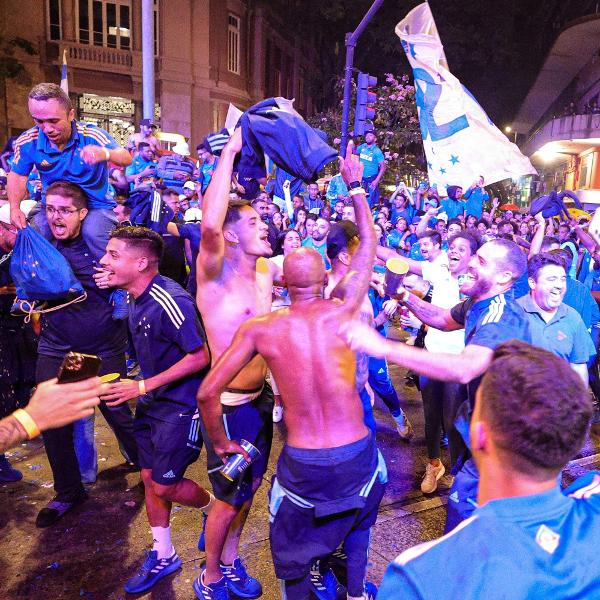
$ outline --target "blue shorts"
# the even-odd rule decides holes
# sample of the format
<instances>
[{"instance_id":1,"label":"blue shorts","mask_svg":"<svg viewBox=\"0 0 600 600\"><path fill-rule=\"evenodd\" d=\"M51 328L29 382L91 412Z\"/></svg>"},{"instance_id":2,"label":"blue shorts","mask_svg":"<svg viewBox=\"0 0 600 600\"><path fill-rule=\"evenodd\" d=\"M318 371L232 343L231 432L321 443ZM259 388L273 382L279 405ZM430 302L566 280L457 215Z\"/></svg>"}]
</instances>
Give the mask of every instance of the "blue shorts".
<instances>
[{"instance_id":1,"label":"blue shorts","mask_svg":"<svg viewBox=\"0 0 600 600\"><path fill-rule=\"evenodd\" d=\"M273 407L273 393L270 385L266 381L262 391L257 398L250 402L237 406L222 405L224 426L228 438L238 442L243 439L251 443L259 450L260 454L244 472L231 482L220 473L223 463L220 457L216 455L203 423L201 421L201 429L206 448L208 475L216 498L234 507L240 506L253 496L253 481L262 478L267 468L272 443L273 431L272 411Z\"/></svg>"},{"instance_id":2,"label":"blue shorts","mask_svg":"<svg viewBox=\"0 0 600 600\"><path fill-rule=\"evenodd\" d=\"M142 413L137 413L134 422L134 436L138 445L139 461L141 469L152 469L152 481L167 486L175 484L183 479L187 467L198 459L202 445L202 437L200 437L200 419L190 416L182 417L178 423L172 423L156 419Z\"/></svg>"},{"instance_id":3,"label":"blue shorts","mask_svg":"<svg viewBox=\"0 0 600 600\"><path fill-rule=\"evenodd\" d=\"M360 536L366 542L362 551L352 557L352 561L363 574L366 568L369 531L376 521L378 510L387 482L387 473L384 461L376 446L374 434L369 433L366 437L356 442L336 448L307 450L284 446L278 462L277 475L273 478L270 493L270 545L277 578L286 580L297 579L307 575L313 562L332 553L343 543L350 560L350 548L346 547L346 540Z\"/></svg>"}]
</instances>

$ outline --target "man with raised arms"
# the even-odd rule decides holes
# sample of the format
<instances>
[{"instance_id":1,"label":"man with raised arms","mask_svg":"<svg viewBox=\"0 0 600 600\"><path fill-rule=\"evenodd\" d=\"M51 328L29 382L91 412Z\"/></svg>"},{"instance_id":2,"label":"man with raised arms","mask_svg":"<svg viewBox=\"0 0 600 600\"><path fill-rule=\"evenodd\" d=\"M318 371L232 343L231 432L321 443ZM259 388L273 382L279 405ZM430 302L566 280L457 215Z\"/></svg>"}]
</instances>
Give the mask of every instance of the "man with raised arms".
<instances>
[{"instance_id":1,"label":"man with raised arms","mask_svg":"<svg viewBox=\"0 0 600 600\"><path fill-rule=\"evenodd\" d=\"M270 313L273 277L276 267L262 258L271 256L272 250L267 238L268 227L248 202L228 202L234 161L242 146L241 130L237 129L224 149L203 201L202 235L197 262L197 302L205 326L214 364L230 344L238 327L250 318ZM266 470L272 441L272 391L265 379L267 368L263 359L257 356L237 374L220 396L215 399L216 408L232 439L245 439L259 449L261 455L241 476L230 482L218 472L223 463L205 432L210 423L201 423L206 442L208 474L217 500L208 517L206 532L206 568L193 585L196 593L201 599L220 598L229 591L239 597L254 598L261 595L262 589L258 581L248 575L238 555L239 540L254 495Z\"/></svg>"},{"instance_id":2,"label":"man with raised arms","mask_svg":"<svg viewBox=\"0 0 600 600\"><path fill-rule=\"evenodd\" d=\"M270 493L270 542L277 577L283 581L286 599L310 598L310 567L316 559L327 556L343 543L348 559L348 597L363 597L370 527L374 524L386 480L385 464L377 448L374 434L365 426L362 406L355 385L356 357L337 334L339 324L355 317L368 290L375 253L376 238L364 189L359 187L351 192L355 206L360 242L352 256L348 272L327 301L323 297L326 274L321 255L311 248L300 248L285 257L283 269L292 304L272 313L246 320L238 330L231 345L217 360L198 395L202 416L215 453L224 460L232 453L245 453L238 443L240 438L225 430L219 398L226 386L234 385L257 360L265 360L279 384L287 429L287 443L282 451ZM350 145L340 171L351 189L362 179L362 165ZM307 356L299 379L293 356Z\"/></svg>"}]
</instances>

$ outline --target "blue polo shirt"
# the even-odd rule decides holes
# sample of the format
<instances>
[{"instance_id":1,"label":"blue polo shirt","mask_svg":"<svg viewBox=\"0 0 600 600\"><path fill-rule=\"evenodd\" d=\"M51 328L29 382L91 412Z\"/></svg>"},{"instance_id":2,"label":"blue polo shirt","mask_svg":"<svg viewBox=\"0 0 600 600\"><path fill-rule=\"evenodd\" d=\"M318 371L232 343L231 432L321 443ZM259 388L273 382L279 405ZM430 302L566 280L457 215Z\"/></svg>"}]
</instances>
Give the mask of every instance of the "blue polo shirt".
<instances>
[{"instance_id":1,"label":"blue polo shirt","mask_svg":"<svg viewBox=\"0 0 600 600\"><path fill-rule=\"evenodd\" d=\"M127 334L126 323L112 319L113 308L109 300L112 290L102 290L96 286L93 276L96 272L94 268L99 266L82 237L80 236L72 240L56 242L56 247L68 262L75 276L81 283L87 295L85 300L42 315L42 328L38 348L40 354L62 358L68 350L97 355L103 358L124 354L127 346Z\"/></svg>"},{"instance_id":2,"label":"blue polo shirt","mask_svg":"<svg viewBox=\"0 0 600 600\"><path fill-rule=\"evenodd\" d=\"M598 600L600 596L600 581L597 551L597 541L600 535L600 473L596 472L581 477L567 491L570 495L564 496L558 487L541 494L493 500L475 511L472 517L444 537L409 549L398 556L388 567L377 595L378 600L445 599L450 600L484 598L488 600L518 599L522 600L547 599L558 600L575 599ZM438 572L443 564L443 577L431 577L432 573Z\"/></svg>"},{"instance_id":3,"label":"blue polo shirt","mask_svg":"<svg viewBox=\"0 0 600 600\"><path fill-rule=\"evenodd\" d=\"M36 125L19 136L15 143L15 152L12 169L15 173L27 177L35 165L38 169L42 184L42 204L45 204L45 189L55 181L64 180L77 184L83 189L88 197L89 208L113 208L116 204L109 194L108 183L108 163L103 161L93 165L85 164L80 155L80 150L89 144L115 150L119 146L109 133L95 125L73 120L71 137L63 149L59 150Z\"/></svg>"},{"instance_id":4,"label":"blue polo shirt","mask_svg":"<svg viewBox=\"0 0 600 600\"><path fill-rule=\"evenodd\" d=\"M530 295L519 298L518 302L523 308L529 317L532 336L532 343L536 346L543 348L572 364L578 364L587 363L590 358L596 354L596 350L589 333L580 315L571 307L563 303L559 307L549 322L544 321L541 311Z\"/></svg>"},{"instance_id":5,"label":"blue polo shirt","mask_svg":"<svg viewBox=\"0 0 600 600\"><path fill-rule=\"evenodd\" d=\"M199 349L206 343L204 334L193 299L182 287L170 279L159 274L155 276L146 289L137 299L129 298L129 329L143 379L147 379L167 370L190 353ZM162 421L177 422L182 417L188 417L194 413L197 407L196 394L205 373L201 372L189 376L154 390L138 400L137 411Z\"/></svg>"},{"instance_id":6,"label":"blue polo shirt","mask_svg":"<svg viewBox=\"0 0 600 600\"><path fill-rule=\"evenodd\" d=\"M365 179L376 176L378 174L380 165L385 159L384 154L378 146L374 144L370 147L365 143L364 143L357 147L357 152L364 167L363 174L363 179Z\"/></svg>"}]
</instances>

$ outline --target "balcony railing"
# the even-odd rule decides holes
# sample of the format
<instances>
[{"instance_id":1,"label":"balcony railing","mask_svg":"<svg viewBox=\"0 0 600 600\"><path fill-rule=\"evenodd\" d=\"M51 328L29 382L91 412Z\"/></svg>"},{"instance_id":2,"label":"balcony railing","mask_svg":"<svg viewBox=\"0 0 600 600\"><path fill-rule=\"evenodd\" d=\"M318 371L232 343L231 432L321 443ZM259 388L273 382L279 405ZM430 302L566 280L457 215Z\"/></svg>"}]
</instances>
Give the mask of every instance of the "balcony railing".
<instances>
[{"instance_id":1,"label":"balcony railing","mask_svg":"<svg viewBox=\"0 0 600 600\"><path fill-rule=\"evenodd\" d=\"M547 143L557 141L584 140L595 138L600 138L600 114L585 114L583 115L575 115L556 118L549 121L532 134L524 145L522 150L529 156Z\"/></svg>"},{"instance_id":2,"label":"balcony railing","mask_svg":"<svg viewBox=\"0 0 600 600\"><path fill-rule=\"evenodd\" d=\"M53 62L60 65L62 61L63 50L67 49L67 62L69 67L124 74L130 74L141 75L141 52L126 50L116 49L92 45L80 44L73 42L60 41L55 43L58 47L58 56Z\"/></svg>"}]
</instances>

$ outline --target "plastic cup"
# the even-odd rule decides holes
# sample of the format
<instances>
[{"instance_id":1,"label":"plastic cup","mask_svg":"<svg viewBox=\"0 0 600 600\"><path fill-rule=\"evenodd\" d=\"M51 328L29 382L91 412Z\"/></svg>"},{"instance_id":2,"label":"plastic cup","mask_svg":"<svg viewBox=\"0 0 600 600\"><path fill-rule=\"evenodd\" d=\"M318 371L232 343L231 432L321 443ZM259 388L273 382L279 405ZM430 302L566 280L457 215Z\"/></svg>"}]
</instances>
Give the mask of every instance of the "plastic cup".
<instances>
[{"instance_id":1,"label":"plastic cup","mask_svg":"<svg viewBox=\"0 0 600 600\"><path fill-rule=\"evenodd\" d=\"M398 296L398 288L401 287L405 276L409 269L408 263L400 258L391 258L386 261L385 284L385 290L386 294L393 298Z\"/></svg>"},{"instance_id":2,"label":"plastic cup","mask_svg":"<svg viewBox=\"0 0 600 600\"><path fill-rule=\"evenodd\" d=\"M120 379L121 375L118 373L110 373L100 376L101 383L114 383Z\"/></svg>"}]
</instances>

